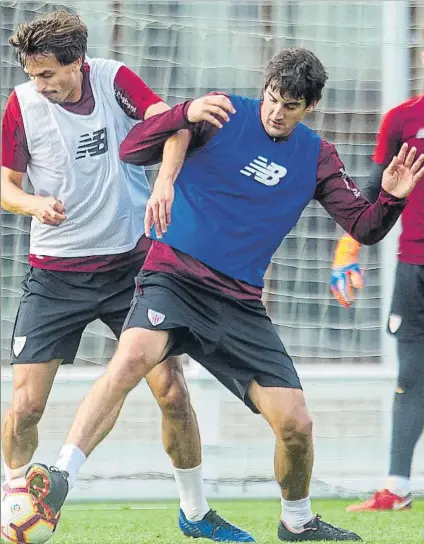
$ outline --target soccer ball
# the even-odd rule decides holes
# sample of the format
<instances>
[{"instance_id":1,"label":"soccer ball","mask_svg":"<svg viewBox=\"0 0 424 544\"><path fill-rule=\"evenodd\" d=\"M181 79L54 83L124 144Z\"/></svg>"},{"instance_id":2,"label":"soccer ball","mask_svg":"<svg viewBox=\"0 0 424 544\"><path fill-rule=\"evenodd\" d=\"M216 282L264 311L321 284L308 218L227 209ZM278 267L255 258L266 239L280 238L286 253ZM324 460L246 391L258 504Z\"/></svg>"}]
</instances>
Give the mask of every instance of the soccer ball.
<instances>
[{"instance_id":1,"label":"soccer ball","mask_svg":"<svg viewBox=\"0 0 424 544\"><path fill-rule=\"evenodd\" d=\"M4 492L1 505L1 535L4 541L19 544L43 544L49 540L53 534L60 519L60 512L54 520L50 520L40 513L35 510L29 491L24 487L15 487L11 488L6 483L3 488Z\"/></svg>"}]
</instances>

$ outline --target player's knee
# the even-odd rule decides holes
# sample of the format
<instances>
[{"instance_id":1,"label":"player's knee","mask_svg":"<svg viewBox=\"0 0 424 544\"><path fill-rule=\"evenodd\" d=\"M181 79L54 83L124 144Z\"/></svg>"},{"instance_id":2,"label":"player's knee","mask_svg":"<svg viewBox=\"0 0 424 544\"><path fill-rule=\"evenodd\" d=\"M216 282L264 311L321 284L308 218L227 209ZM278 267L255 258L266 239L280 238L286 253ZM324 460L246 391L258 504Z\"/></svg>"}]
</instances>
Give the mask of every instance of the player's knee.
<instances>
[{"instance_id":1,"label":"player's knee","mask_svg":"<svg viewBox=\"0 0 424 544\"><path fill-rule=\"evenodd\" d=\"M138 384L147 373L148 371L145 367L142 357L138 357L137 354L129 354L124 358L120 357L119 361L113 360L111 362L111 366L107 373L109 380L114 386L115 389L119 389L128 392L138 385Z\"/></svg>"},{"instance_id":2,"label":"player's knee","mask_svg":"<svg viewBox=\"0 0 424 544\"><path fill-rule=\"evenodd\" d=\"M22 397L18 396L14 401L11 408L14 429L14 433L18 434L31 428L36 426L41 419L44 412L45 406L44 401L37 399L30 399L26 397Z\"/></svg>"},{"instance_id":3,"label":"player's knee","mask_svg":"<svg viewBox=\"0 0 424 544\"><path fill-rule=\"evenodd\" d=\"M109 364L107 375L110 381L115 383L117 388L128 391L134 388L160 361L163 357L163 349L158 349L152 337L147 337L136 330L130 330L124 332L119 342L117 351Z\"/></svg>"},{"instance_id":4,"label":"player's knee","mask_svg":"<svg viewBox=\"0 0 424 544\"><path fill-rule=\"evenodd\" d=\"M285 413L280 422L279 429L279 436L283 441L287 448L306 448L312 437L312 432L313 422L308 412L305 407L294 409L287 413Z\"/></svg>"},{"instance_id":5,"label":"player's knee","mask_svg":"<svg viewBox=\"0 0 424 544\"><path fill-rule=\"evenodd\" d=\"M183 419L189 416L191 412L189 394L186 386L183 380L176 378L164 388L157 397L158 403L162 412L166 417L174 419Z\"/></svg>"},{"instance_id":6,"label":"player's knee","mask_svg":"<svg viewBox=\"0 0 424 544\"><path fill-rule=\"evenodd\" d=\"M131 391L147 375L153 364L147 351L141 349L125 350L118 350L109 365L107 373L109 380L113 385L115 389L121 389L127 392Z\"/></svg>"}]
</instances>

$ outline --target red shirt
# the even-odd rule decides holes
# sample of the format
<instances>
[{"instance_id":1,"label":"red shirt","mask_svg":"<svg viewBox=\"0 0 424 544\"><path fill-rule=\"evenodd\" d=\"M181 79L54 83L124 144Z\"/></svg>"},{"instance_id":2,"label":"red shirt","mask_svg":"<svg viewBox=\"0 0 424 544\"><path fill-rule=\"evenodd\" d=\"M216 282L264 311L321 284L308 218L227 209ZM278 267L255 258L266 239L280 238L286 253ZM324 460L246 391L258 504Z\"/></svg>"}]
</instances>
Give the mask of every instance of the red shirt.
<instances>
[{"instance_id":1,"label":"red shirt","mask_svg":"<svg viewBox=\"0 0 424 544\"><path fill-rule=\"evenodd\" d=\"M377 142L373 157L374 162L386 166L399 151L401 146L405 141L410 147L415 146L417 150L416 157L424 152L424 95L412 98L392 109L384 116L377 139ZM408 203L402 215L402 232L400 236L398 256L399 260L404 263L424 265L424 179L421 179L408 198Z\"/></svg>"},{"instance_id":2,"label":"red shirt","mask_svg":"<svg viewBox=\"0 0 424 544\"><path fill-rule=\"evenodd\" d=\"M354 181L349 178L334 146L322 140L317 169L317 183L314 197L343 228L362 243L373 244L381 240L394 224L406 204L406 200L394 197L382 190L376 202L372 206L362 194ZM186 128L191 131L190 149L202 146L219 130L209 123L192 124L187 121L187 112L190 102L186 102L133 127L121 145L120 155L123 160L135 164L152 164L161 159L164 143L175 131ZM142 270L168 273L181 276L188 280L222 292L228 295L245 299L260 299L262 289L231 278L209 267L188 255L184 254L161 242L153 241Z\"/></svg>"},{"instance_id":3,"label":"red shirt","mask_svg":"<svg viewBox=\"0 0 424 544\"><path fill-rule=\"evenodd\" d=\"M132 251L117 255L88 256L83 258L70 258L43 256L29 254L29 264L34 267L60 271L99 272L121 267L136 261L142 262L146 249L146 240L142 239ZM2 166L18 172L25 173L31 157L28 148L20 106L15 91L12 91L7 102L2 122ZM146 110L152 105L162 101L137 75L126 66L122 66L117 72L114 82L115 95L117 102L127 116L135 120L143 120ZM90 73L89 64L84 64L83 72L82 96L78 102L60 104L66 110L79 115L88 115L93 111L95 104L90 82Z\"/></svg>"}]
</instances>

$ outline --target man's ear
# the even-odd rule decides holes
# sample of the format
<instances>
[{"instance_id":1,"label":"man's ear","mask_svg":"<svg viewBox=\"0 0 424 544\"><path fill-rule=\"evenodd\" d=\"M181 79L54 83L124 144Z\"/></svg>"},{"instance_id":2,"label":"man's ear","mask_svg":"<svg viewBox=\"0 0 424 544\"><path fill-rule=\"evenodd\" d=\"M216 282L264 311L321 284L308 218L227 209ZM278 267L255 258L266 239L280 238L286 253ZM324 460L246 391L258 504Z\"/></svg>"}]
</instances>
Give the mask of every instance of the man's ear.
<instances>
[{"instance_id":1,"label":"man's ear","mask_svg":"<svg viewBox=\"0 0 424 544\"><path fill-rule=\"evenodd\" d=\"M318 101L315 101L309 105L306 109L306 113L311 113L316 107L318 103Z\"/></svg>"},{"instance_id":2,"label":"man's ear","mask_svg":"<svg viewBox=\"0 0 424 544\"><path fill-rule=\"evenodd\" d=\"M80 57L74 61L72 67L73 70L76 71L80 71L83 63L83 59L84 58Z\"/></svg>"}]
</instances>

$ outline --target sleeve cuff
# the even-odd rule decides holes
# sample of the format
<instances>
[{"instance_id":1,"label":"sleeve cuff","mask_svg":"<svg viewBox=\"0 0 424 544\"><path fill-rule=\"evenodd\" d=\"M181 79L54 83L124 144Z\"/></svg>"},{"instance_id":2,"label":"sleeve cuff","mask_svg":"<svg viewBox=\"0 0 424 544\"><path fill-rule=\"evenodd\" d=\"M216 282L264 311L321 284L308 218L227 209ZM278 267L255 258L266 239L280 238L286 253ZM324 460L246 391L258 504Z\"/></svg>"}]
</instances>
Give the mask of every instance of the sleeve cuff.
<instances>
[{"instance_id":1,"label":"sleeve cuff","mask_svg":"<svg viewBox=\"0 0 424 544\"><path fill-rule=\"evenodd\" d=\"M398 205L402 207L402 208L407 205L408 199L406 198L399 198L389 193L382 188L381 187L379 198L383 203L390 205Z\"/></svg>"},{"instance_id":2,"label":"sleeve cuff","mask_svg":"<svg viewBox=\"0 0 424 544\"><path fill-rule=\"evenodd\" d=\"M188 110L192 102L192 100L190 100L183 103L182 112L183 117L187 125L191 126L196 123L193 123L189 122L188 117ZM187 126L186 128L188 128Z\"/></svg>"}]
</instances>

